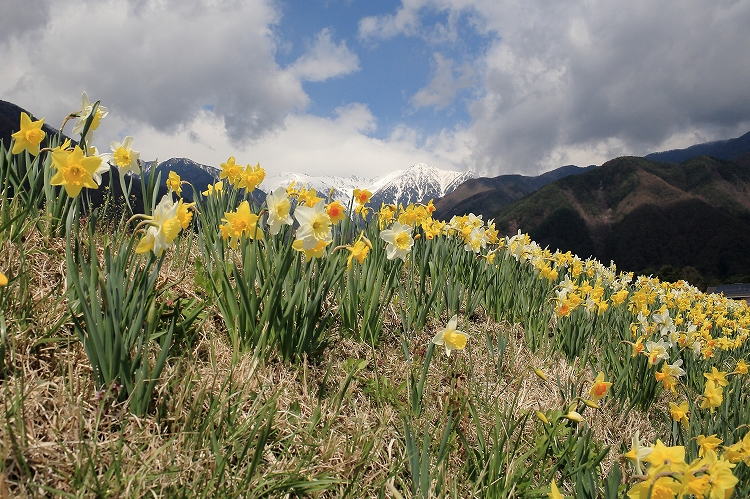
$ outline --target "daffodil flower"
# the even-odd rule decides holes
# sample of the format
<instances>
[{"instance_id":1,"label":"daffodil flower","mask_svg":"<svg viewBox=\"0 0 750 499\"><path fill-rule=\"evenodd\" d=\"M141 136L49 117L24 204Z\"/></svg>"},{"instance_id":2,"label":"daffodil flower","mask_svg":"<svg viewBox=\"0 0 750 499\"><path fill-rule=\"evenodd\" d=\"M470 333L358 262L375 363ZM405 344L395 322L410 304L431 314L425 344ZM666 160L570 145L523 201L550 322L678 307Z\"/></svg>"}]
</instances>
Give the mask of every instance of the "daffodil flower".
<instances>
[{"instance_id":1,"label":"daffodil flower","mask_svg":"<svg viewBox=\"0 0 750 499\"><path fill-rule=\"evenodd\" d=\"M294 221L290 214L291 204L285 188L280 186L266 196L266 203L268 211L268 216L267 221L269 232L273 235L278 234L282 225L291 225Z\"/></svg>"},{"instance_id":2,"label":"daffodil flower","mask_svg":"<svg viewBox=\"0 0 750 499\"><path fill-rule=\"evenodd\" d=\"M140 168L138 162L141 153L132 149L133 139L131 136L126 136L122 142L113 141L109 144L112 152L110 158L110 162L117 167L121 174L123 175L129 172L138 175L140 174Z\"/></svg>"},{"instance_id":3,"label":"daffodil flower","mask_svg":"<svg viewBox=\"0 0 750 499\"><path fill-rule=\"evenodd\" d=\"M18 154L26 149L32 156L37 156L40 151L40 145L47 133L42 130L44 120L32 121L30 117L23 111L20 116L20 130L11 135L15 141L12 150L12 154Z\"/></svg>"},{"instance_id":4,"label":"daffodil flower","mask_svg":"<svg viewBox=\"0 0 750 499\"><path fill-rule=\"evenodd\" d=\"M553 480L550 484L550 491L548 494L548 498L551 499L563 499L563 497L556 484Z\"/></svg>"},{"instance_id":5,"label":"daffodil flower","mask_svg":"<svg viewBox=\"0 0 750 499\"><path fill-rule=\"evenodd\" d=\"M708 380L705 385L703 399L701 405L701 409L710 408L711 413L723 403L723 390L721 386L716 384L713 380Z\"/></svg>"},{"instance_id":6,"label":"daffodil flower","mask_svg":"<svg viewBox=\"0 0 750 499\"><path fill-rule=\"evenodd\" d=\"M166 183L167 188L176 194L181 197L181 193L182 189L180 176L174 171L170 171L167 178Z\"/></svg>"},{"instance_id":7,"label":"daffodil flower","mask_svg":"<svg viewBox=\"0 0 750 499\"><path fill-rule=\"evenodd\" d=\"M330 242L332 238L331 230L332 224L330 217L325 211L325 207L321 202L313 206L298 206L294 213L294 217L300 224L296 233L296 238L303 241L301 244L305 250L311 250L319 245L320 241Z\"/></svg>"},{"instance_id":8,"label":"daffodil flower","mask_svg":"<svg viewBox=\"0 0 750 499\"><path fill-rule=\"evenodd\" d=\"M248 164L245 169L241 171L238 186L240 188L244 188L247 192L251 192L259 185L260 185L265 178L265 170L260 167L260 162L254 167Z\"/></svg>"},{"instance_id":9,"label":"daffodil flower","mask_svg":"<svg viewBox=\"0 0 750 499\"><path fill-rule=\"evenodd\" d=\"M687 401L683 401L678 405L671 402L669 403L670 409L670 414L673 420L680 422L684 425L683 426L687 427L689 423L687 417L689 413L689 406Z\"/></svg>"},{"instance_id":10,"label":"daffodil flower","mask_svg":"<svg viewBox=\"0 0 750 499\"><path fill-rule=\"evenodd\" d=\"M579 423L583 422L583 418L581 414L576 411L572 410L571 409L564 417L571 421L578 423Z\"/></svg>"},{"instance_id":11,"label":"daffodil flower","mask_svg":"<svg viewBox=\"0 0 750 499\"><path fill-rule=\"evenodd\" d=\"M154 211L153 217L145 217L148 221L149 226L144 236L136 248L136 253L142 254L151 251L157 256L161 256L164 250L172 246L174 240L179 233L182 227L181 221L178 215L179 204L173 202L171 194L167 193L161 200Z\"/></svg>"},{"instance_id":12,"label":"daffodil flower","mask_svg":"<svg viewBox=\"0 0 750 499\"><path fill-rule=\"evenodd\" d=\"M380 236L387 243L386 248L387 259L391 260L399 258L405 261L406 257L414 244L414 240L411 235L413 229L409 226L406 226L397 221L393 223L392 228L381 231Z\"/></svg>"},{"instance_id":13,"label":"daffodil flower","mask_svg":"<svg viewBox=\"0 0 750 499\"><path fill-rule=\"evenodd\" d=\"M263 233L257 225L258 220L258 216L251 212L248 200L244 200L235 212L225 212L224 224L220 226L220 229L223 239L230 239L230 243L236 247L243 235L247 236L253 239L263 239Z\"/></svg>"},{"instance_id":14,"label":"daffodil flower","mask_svg":"<svg viewBox=\"0 0 750 499\"><path fill-rule=\"evenodd\" d=\"M612 384L611 382L604 382L604 373L600 371L597 375L593 385L592 386L589 391L589 395L593 401L597 401L605 397L606 397L608 391Z\"/></svg>"},{"instance_id":15,"label":"daffodil flower","mask_svg":"<svg viewBox=\"0 0 750 499\"><path fill-rule=\"evenodd\" d=\"M372 193L366 189L359 189L357 188L353 190L353 196L357 204L361 206L369 202L370 198L372 197Z\"/></svg>"},{"instance_id":16,"label":"daffodil flower","mask_svg":"<svg viewBox=\"0 0 750 499\"><path fill-rule=\"evenodd\" d=\"M463 350L466 346L468 335L461 331L457 330L457 315L454 315L449 321L446 328L440 329L432 340L433 344L445 346L446 354L448 357L453 350Z\"/></svg>"},{"instance_id":17,"label":"daffodil flower","mask_svg":"<svg viewBox=\"0 0 750 499\"><path fill-rule=\"evenodd\" d=\"M207 190L202 192L202 195L207 197L214 194L217 196L221 195L223 191L223 181L219 181L214 184L207 186Z\"/></svg>"},{"instance_id":18,"label":"daffodil flower","mask_svg":"<svg viewBox=\"0 0 750 499\"><path fill-rule=\"evenodd\" d=\"M293 241L292 248L298 251L304 252L305 260L308 261L314 258L322 258L325 253L325 249L333 240L321 240L317 241L315 245L311 248L307 249L304 246L304 241L299 239Z\"/></svg>"},{"instance_id":19,"label":"daffodil flower","mask_svg":"<svg viewBox=\"0 0 750 499\"><path fill-rule=\"evenodd\" d=\"M716 434L709 435L711 436L699 435L696 439L697 443L699 447L699 457L703 457L707 451L716 451L717 447L724 441L721 439L716 437Z\"/></svg>"},{"instance_id":20,"label":"daffodil flower","mask_svg":"<svg viewBox=\"0 0 750 499\"><path fill-rule=\"evenodd\" d=\"M70 197L74 197L78 196L84 187L94 189L98 188L98 184L94 181L94 175L98 170L102 162L101 158L94 156L85 156L82 150L77 146L72 152L55 149L52 153L52 165L57 171L50 181L50 184L54 186L63 186Z\"/></svg>"},{"instance_id":21,"label":"daffodil flower","mask_svg":"<svg viewBox=\"0 0 750 499\"><path fill-rule=\"evenodd\" d=\"M640 439L639 430L637 430L631 439L631 449L624 456L633 462L636 470L639 475L644 475L643 462L652 452L652 448L644 445L644 441Z\"/></svg>"},{"instance_id":22,"label":"daffodil flower","mask_svg":"<svg viewBox=\"0 0 750 499\"><path fill-rule=\"evenodd\" d=\"M333 224L336 224L342 220L346 217L345 210L344 206L342 205L340 201L337 200L330 203L326 208L327 213L331 219Z\"/></svg>"},{"instance_id":23,"label":"daffodil flower","mask_svg":"<svg viewBox=\"0 0 750 499\"><path fill-rule=\"evenodd\" d=\"M86 122L93 111L94 103L91 103L85 91L83 91L81 99L81 108L75 115L77 116L77 120L72 132L74 134L78 134L82 133ZM108 115L108 108L99 105L89 128L88 138L90 139L92 132L97 129L102 119Z\"/></svg>"},{"instance_id":24,"label":"daffodil flower","mask_svg":"<svg viewBox=\"0 0 750 499\"><path fill-rule=\"evenodd\" d=\"M361 264L363 264L365 259L372 248L372 243L362 233L353 246L346 246L346 248L350 253L350 254L347 260L347 269L351 268L352 260L355 259Z\"/></svg>"},{"instance_id":25,"label":"daffodil flower","mask_svg":"<svg viewBox=\"0 0 750 499\"><path fill-rule=\"evenodd\" d=\"M221 166L220 179L227 179L230 184L234 186L237 186L241 180L243 169L238 165L236 163L234 156L228 158L227 162L220 165Z\"/></svg>"}]
</instances>

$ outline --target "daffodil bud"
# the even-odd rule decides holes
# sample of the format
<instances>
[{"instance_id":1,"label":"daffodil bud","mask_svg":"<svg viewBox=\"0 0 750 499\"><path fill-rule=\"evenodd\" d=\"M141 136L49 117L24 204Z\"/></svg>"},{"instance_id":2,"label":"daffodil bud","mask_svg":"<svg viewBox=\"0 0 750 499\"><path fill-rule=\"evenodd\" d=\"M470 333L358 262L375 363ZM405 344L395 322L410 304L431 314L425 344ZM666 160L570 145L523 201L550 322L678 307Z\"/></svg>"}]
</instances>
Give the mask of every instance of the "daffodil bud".
<instances>
[{"instance_id":1,"label":"daffodil bud","mask_svg":"<svg viewBox=\"0 0 750 499\"><path fill-rule=\"evenodd\" d=\"M540 369L535 367L532 367L532 368L535 373L541 380L546 381L547 381L547 377L545 373Z\"/></svg>"},{"instance_id":2,"label":"daffodil bud","mask_svg":"<svg viewBox=\"0 0 750 499\"><path fill-rule=\"evenodd\" d=\"M540 420L545 424L549 425L550 424L545 414L540 411L536 411L536 415L539 420Z\"/></svg>"},{"instance_id":3,"label":"daffodil bud","mask_svg":"<svg viewBox=\"0 0 750 499\"><path fill-rule=\"evenodd\" d=\"M581 399L585 405L591 408L596 409L600 409L600 406L595 402L591 400L585 399Z\"/></svg>"},{"instance_id":4,"label":"daffodil bud","mask_svg":"<svg viewBox=\"0 0 750 499\"><path fill-rule=\"evenodd\" d=\"M568 419L577 423L579 423L583 422L583 418L582 417L578 412L574 411L570 411L564 416Z\"/></svg>"}]
</instances>

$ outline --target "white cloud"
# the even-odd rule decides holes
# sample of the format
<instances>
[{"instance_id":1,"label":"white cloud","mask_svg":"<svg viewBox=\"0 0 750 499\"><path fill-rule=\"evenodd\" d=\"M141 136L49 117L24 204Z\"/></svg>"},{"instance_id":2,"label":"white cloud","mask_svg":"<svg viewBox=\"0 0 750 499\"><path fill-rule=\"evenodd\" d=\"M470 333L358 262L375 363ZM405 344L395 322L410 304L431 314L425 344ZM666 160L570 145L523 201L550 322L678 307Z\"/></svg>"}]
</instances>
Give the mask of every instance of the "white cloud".
<instances>
[{"instance_id":1,"label":"white cloud","mask_svg":"<svg viewBox=\"0 0 750 499\"><path fill-rule=\"evenodd\" d=\"M201 110L186 123L169 132L161 131L149 126L134 125L111 113L102 123L93 143L101 149L106 149L111 137L99 132L105 124L135 138L134 147L146 161L155 158L187 157L200 163L217 167L230 156L235 156L238 163L247 164L260 162L269 175L292 171L316 175L358 175L375 177L422 162L441 168L454 170L466 168L465 160L471 152L471 137L465 130L445 131L434 136L424 137L417 131L404 126L397 127L386 139L377 139L368 135L377 129L376 119L365 104L355 103L337 109L334 118L324 118L302 113L291 114L286 117L282 126L252 143L245 144L232 140L227 134L221 118L209 110Z\"/></svg>"},{"instance_id":2,"label":"white cloud","mask_svg":"<svg viewBox=\"0 0 750 499\"><path fill-rule=\"evenodd\" d=\"M361 167L380 173L421 161L447 168L471 167L492 174L519 172L535 173L567 163L600 163L617 154L639 154L744 133L750 123L750 36L750 2L724 0L697 0L688 6L676 0L614 3L601 0L406 0L390 14L360 19L359 40L374 42L406 35L423 41L427 56L433 53L433 72L420 90L404 92L413 110L433 107L436 116L450 114L460 93L473 121L467 127L446 125L444 131L428 137L406 122L373 138L378 121L366 102L342 107L332 119L305 114L311 101L302 85L306 81L324 81L356 72L364 62L330 29L322 29L311 41L306 53L285 69L276 64L275 55L286 43L274 29L281 21L277 0L7 0L0 3L0 48L3 54L0 97L25 107L54 125L77 107L83 89L112 110L96 135L103 143L132 134L146 157L186 156L211 165L246 151L256 156L247 160L282 170L339 173ZM482 46L467 46L459 37L469 29L481 38Z\"/></svg>"},{"instance_id":3,"label":"white cloud","mask_svg":"<svg viewBox=\"0 0 750 499\"><path fill-rule=\"evenodd\" d=\"M493 38L476 67L484 69L476 92L482 96L470 104L477 147L471 159L478 168L496 172L533 172L556 166L550 162L575 158L585 164L612 154L644 154L693 133L708 140L733 136L750 120L750 66L750 37L746 36L750 20L750 2L701 0L687 5L677 0L621 2L566 0L551 3L543 0L407 0L392 14L364 19L360 24L360 36L366 39L384 39L399 36L423 36L431 30L424 20L435 11L466 20L477 33ZM439 93L426 91L419 96L429 102L440 102Z\"/></svg>"},{"instance_id":4,"label":"white cloud","mask_svg":"<svg viewBox=\"0 0 750 499\"><path fill-rule=\"evenodd\" d=\"M149 124L158 130L169 131L188 121L206 105L212 105L233 139L256 138L282 124L287 112L306 107L308 99L298 79L278 66L273 57L275 47L270 27L279 20L277 13L268 3L258 0L247 2L228 0L203 1L151 0L130 3L123 0L97 1L65 0L51 3L51 19L31 44L8 43L4 57L16 71L4 71L0 78L0 93L7 99L29 107L42 108L37 113L60 114L69 111L69 101L75 101L82 90L87 90L90 96L106 101L109 107L125 119Z\"/></svg>"},{"instance_id":5,"label":"white cloud","mask_svg":"<svg viewBox=\"0 0 750 499\"><path fill-rule=\"evenodd\" d=\"M323 81L330 78L348 74L360 69L358 56L349 50L344 41L337 45L333 42L330 29L324 28L316 37L315 41L309 51L294 62L289 71L298 79L310 81Z\"/></svg>"},{"instance_id":6,"label":"white cloud","mask_svg":"<svg viewBox=\"0 0 750 499\"><path fill-rule=\"evenodd\" d=\"M437 109L443 109L451 105L459 91L474 86L474 70L467 62L457 68L454 60L443 56L439 53L434 53L433 58L434 77L427 86L421 89L413 95L410 101L416 109L423 107L433 107Z\"/></svg>"}]
</instances>

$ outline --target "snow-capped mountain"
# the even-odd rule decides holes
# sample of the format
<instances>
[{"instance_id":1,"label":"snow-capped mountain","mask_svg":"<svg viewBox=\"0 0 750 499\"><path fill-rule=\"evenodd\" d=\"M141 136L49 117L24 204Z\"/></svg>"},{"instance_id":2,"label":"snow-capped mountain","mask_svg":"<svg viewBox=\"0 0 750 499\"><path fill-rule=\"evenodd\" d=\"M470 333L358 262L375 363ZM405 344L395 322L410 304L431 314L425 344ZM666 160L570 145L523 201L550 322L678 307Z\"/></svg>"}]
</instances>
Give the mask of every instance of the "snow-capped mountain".
<instances>
[{"instance_id":1,"label":"snow-capped mountain","mask_svg":"<svg viewBox=\"0 0 750 499\"><path fill-rule=\"evenodd\" d=\"M357 188L370 190L373 194L370 205L376 209L380 207L382 202L395 204L426 203L431 199L437 199L451 192L459 185L474 176L472 172L447 171L419 163L402 170L398 170L379 178L369 178L358 176L343 177L330 175L314 176L301 173L288 172L267 176L258 189L263 191L257 201L262 202L266 194L281 186L286 187L294 180L298 187L314 188L320 197L327 198L332 193L331 198L340 200L345 206L350 202L353 190ZM157 168L161 173L161 183L165 185L169 171L175 171L182 179L191 183L197 192L201 192L218 179L221 169L200 164L185 158L173 158L159 163ZM153 168L153 162L149 162L143 165L147 173ZM185 191L191 199L190 189Z\"/></svg>"},{"instance_id":2,"label":"snow-capped mountain","mask_svg":"<svg viewBox=\"0 0 750 499\"><path fill-rule=\"evenodd\" d=\"M347 177L329 176L315 176L286 172L266 178L260 188L269 192L280 186L288 186L292 181L296 181L297 185L315 189L321 197L327 197L333 188L333 199L339 199L345 206L351 199L353 190L357 188L369 190L374 194L369 205L377 209L382 202L395 204L426 203L431 199L436 199L450 193L459 185L473 176L472 172L445 171L419 162L404 170L398 170L379 178L371 179L355 176Z\"/></svg>"},{"instance_id":3,"label":"snow-capped mountain","mask_svg":"<svg viewBox=\"0 0 750 499\"><path fill-rule=\"evenodd\" d=\"M423 163L418 163L404 170L398 170L377 180L369 189L374 193L370 203L374 207L379 207L381 203L392 204L427 203L431 199L437 199L451 192L463 182L474 177L473 172L465 172L441 170Z\"/></svg>"}]
</instances>

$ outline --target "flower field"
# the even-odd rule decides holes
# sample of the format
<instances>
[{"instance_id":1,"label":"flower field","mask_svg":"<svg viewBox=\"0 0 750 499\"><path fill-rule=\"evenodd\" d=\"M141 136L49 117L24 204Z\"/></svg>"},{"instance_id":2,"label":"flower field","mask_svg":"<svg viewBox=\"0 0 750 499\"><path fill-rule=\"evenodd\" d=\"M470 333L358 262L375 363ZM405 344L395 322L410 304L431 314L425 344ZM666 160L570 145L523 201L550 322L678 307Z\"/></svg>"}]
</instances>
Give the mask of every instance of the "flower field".
<instances>
[{"instance_id":1,"label":"flower field","mask_svg":"<svg viewBox=\"0 0 750 499\"><path fill-rule=\"evenodd\" d=\"M159 195L159 175L143 173L133 137L127 137L103 154L92 145L95 131L109 111L84 93L80 109L70 114L77 143L48 135L24 113L11 144L0 146L0 392L4 409L0 421L0 497L179 497L606 498L742 498L750 496L750 404L748 387L750 312L747 304L704 293L684 282L671 283L621 272L598 261L539 247L525 233L501 238L491 222L470 214L445 221L433 220L433 205L370 206L370 192L356 189L349 207L294 183L270 192L260 206L252 195L266 177L260 164L243 166L230 156L217 182L185 203L182 192L195 189L170 172L167 195ZM142 199L145 213L133 212L134 189ZM89 193L104 190L104 203L95 207ZM114 198L115 186L127 196Z\"/></svg>"}]
</instances>

